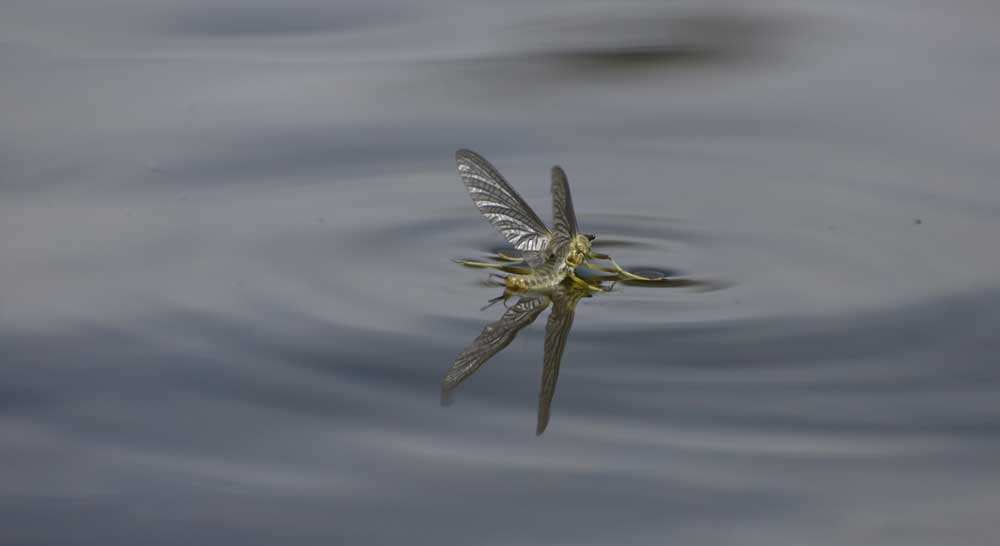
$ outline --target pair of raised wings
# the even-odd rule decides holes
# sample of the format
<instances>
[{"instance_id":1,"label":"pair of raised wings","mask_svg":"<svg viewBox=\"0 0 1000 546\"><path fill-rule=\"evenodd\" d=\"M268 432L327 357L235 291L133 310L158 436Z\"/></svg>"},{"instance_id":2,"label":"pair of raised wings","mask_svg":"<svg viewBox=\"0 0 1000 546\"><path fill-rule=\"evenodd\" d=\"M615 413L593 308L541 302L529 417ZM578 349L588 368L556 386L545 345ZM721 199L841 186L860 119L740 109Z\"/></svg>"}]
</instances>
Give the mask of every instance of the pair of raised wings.
<instances>
[{"instance_id":1,"label":"pair of raised wings","mask_svg":"<svg viewBox=\"0 0 1000 546\"><path fill-rule=\"evenodd\" d=\"M551 184L553 219L553 226L550 231L538 216L524 200L490 163L473 151L463 149L456 152L456 160L460 176L472 199L482 214L516 250L521 251L529 264L536 265L551 255L568 247L578 233L578 227L566 174L558 165L551 169Z\"/></svg>"},{"instance_id":2,"label":"pair of raised wings","mask_svg":"<svg viewBox=\"0 0 1000 546\"><path fill-rule=\"evenodd\" d=\"M551 403L554 396L561 361L569 332L572 326L577 302L588 294L584 291L576 288L559 286L552 293L523 296L497 321L486 326L477 338L460 354L442 382L442 404L448 404L454 389L479 369L491 358L510 344L520 331L535 321L551 303L552 307L545 329L543 368L539 396L536 435L544 432L549 420Z\"/></svg>"}]
</instances>

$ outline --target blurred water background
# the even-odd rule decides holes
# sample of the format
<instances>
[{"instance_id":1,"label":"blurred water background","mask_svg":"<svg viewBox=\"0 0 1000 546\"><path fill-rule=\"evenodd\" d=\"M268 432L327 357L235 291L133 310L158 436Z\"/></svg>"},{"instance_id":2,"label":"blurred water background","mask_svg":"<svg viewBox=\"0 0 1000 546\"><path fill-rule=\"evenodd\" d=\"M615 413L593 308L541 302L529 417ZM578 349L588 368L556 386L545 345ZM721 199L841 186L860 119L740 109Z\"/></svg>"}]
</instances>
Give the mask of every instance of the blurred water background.
<instances>
[{"instance_id":1,"label":"blurred water background","mask_svg":"<svg viewBox=\"0 0 1000 546\"><path fill-rule=\"evenodd\" d=\"M0 14L0 544L480 544L893 545L996 544L995 520L1000 500L1000 281L1000 100L1000 3L985 1L531 2L6 0ZM478 309L500 291L483 285L487 274L450 263L503 247L501 240L474 209L456 174L453 152L465 146L489 158L546 220L549 216L548 168L560 163L569 174L581 226L625 266L654 268L717 283L715 290L627 288L580 302L546 434L533 435L543 327L536 323L459 390L454 406L439 407L439 382L455 357L503 308Z\"/></svg>"}]
</instances>

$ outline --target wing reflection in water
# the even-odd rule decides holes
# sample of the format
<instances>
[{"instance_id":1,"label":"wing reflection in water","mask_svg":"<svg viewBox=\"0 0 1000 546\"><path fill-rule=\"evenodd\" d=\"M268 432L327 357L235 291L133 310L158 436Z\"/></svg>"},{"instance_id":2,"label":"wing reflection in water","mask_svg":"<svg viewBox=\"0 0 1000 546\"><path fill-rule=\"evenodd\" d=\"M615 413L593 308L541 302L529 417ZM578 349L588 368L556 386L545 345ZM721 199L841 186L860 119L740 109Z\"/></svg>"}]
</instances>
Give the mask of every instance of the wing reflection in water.
<instances>
[{"instance_id":1,"label":"wing reflection in water","mask_svg":"<svg viewBox=\"0 0 1000 546\"><path fill-rule=\"evenodd\" d=\"M510 344L520 331L535 321L542 312L551 304L552 308L547 321L545 333L543 367L539 397L536 434L540 436L545 430L549 420L551 404L555 391L561 360L574 317L576 305L580 299L592 295L587 290L568 284L562 284L550 290L522 295L514 305L510 306L499 320L486 326L477 338L460 354L442 382L442 404L446 405L450 403L453 391L492 357Z\"/></svg>"}]
</instances>

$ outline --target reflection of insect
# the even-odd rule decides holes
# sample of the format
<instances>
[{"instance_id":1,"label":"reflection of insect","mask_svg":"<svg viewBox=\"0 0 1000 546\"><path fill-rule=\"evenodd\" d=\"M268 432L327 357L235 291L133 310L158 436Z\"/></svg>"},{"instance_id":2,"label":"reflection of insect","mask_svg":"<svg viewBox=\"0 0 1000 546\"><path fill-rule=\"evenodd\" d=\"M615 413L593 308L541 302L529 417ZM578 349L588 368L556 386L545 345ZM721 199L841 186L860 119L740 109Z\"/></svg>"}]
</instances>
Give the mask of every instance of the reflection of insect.
<instances>
[{"instance_id":1,"label":"reflection of insect","mask_svg":"<svg viewBox=\"0 0 1000 546\"><path fill-rule=\"evenodd\" d=\"M532 292L524 295L513 305L508 308L499 320L486 326L477 338L460 354L442 382L442 402L447 404L454 389L496 354L510 344L520 331L535 321L542 312L551 304L552 308L545 328L544 361L538 407L536 434L541 435L548 423L551 403L554 395L562 356L575 313L576 304L582 297L589 296L589 290L565 282L549 290Z\"/></svg>"},{"instance_id":2,"label":"reflection of insect","mask_svg":"<svg viewBox=\"0 0 1000 546\"><path fill-rule=\"evenodd\" d=\"M641 281L659 281L624 271L610 256L591 251L591 242L596 236L579 233L567 178L564 171L556 165L551 171L551 190L553 202L553 227L550 231L530 207L489 162L471 150L459 150L456 154L459 174L478 209L523 257L515 258L501 254L497 256L508 264L455 260L465 266L493 268L510 273L502 278L504 286L511 291L532 291L554 287L566 279L579 288L592 291L601 291L600 285L584 281L575 274L576 268L581 266L616 275L608 280L627 279ZM588 263L588 259L608 260L614 268ZM514 267L509 264L523 262L530 268Z\"/></svg>"}]
</instances>

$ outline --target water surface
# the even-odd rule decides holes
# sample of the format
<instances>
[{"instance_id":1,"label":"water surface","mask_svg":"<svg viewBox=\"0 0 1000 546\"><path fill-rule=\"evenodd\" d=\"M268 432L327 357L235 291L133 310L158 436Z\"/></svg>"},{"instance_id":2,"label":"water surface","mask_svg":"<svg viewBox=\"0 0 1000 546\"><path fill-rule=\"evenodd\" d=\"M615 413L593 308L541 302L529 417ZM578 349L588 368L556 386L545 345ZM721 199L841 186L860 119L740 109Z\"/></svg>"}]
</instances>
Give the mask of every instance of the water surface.
<instances>
[{"instance_id":1,"label":"water surface","mask_svg":"<svg viewBox=\"0 0 1000 546\"><path fill-rule=\"evenodd\" d=\"M1000 405L997 401L1000 309L1000 222L997 7L980 1L918 6L899 2L707 4L521 2L506 6L445 2L317 2L9 1L0 11L0 261L0 538L10 544L789 544L989 544L1000 493ZM546 434L534 437L544 326L535 323L460 388L451 407L439 406L440 382L456 356L503 308L479 309L499 291L483 284L487 273L458 267L452 257L481 257L504 246L464 193L452 158L458 147L474 148L493 162L547 220L549 167L560 163L568 173L580 222L622 264L711 282L714 289L625 287L578 303Z\"/></svg>"}]
</instances>

